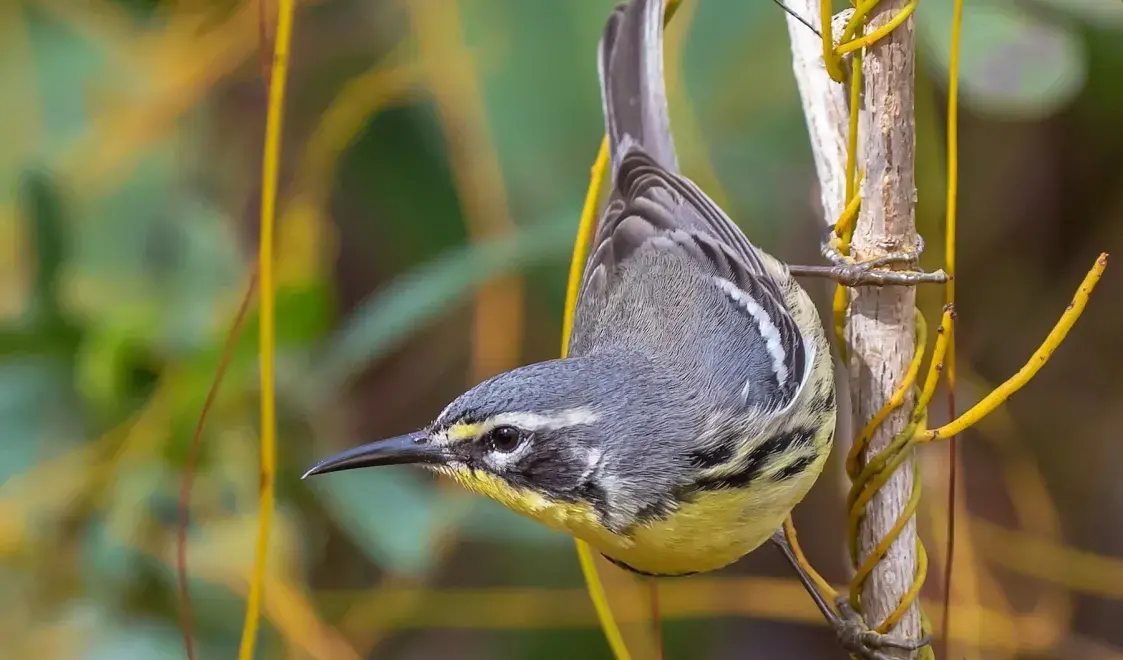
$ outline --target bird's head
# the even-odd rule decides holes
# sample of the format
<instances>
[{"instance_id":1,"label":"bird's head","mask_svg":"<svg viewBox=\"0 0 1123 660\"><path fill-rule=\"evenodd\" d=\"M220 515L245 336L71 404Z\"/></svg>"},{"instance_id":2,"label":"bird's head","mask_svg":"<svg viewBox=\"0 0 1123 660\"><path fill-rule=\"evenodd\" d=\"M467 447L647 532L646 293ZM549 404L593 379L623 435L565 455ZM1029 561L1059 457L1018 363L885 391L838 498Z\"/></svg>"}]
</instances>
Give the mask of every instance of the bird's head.
<instances>
[{"instance_id":1,"label":"bird's head","mask_svg":"<svg viewBox=\"0 0 1123 660\"><path fill-rule=\"evenodd\" d=\"M581 537L622 531L633 519L629 513L654 503L680 482L675 474L678 461L667 443L651 442L673 430L674 414L641 416L639 425L626 421L665 403L667 387L648 382L648 371L619 361L577 358L542 362L506 372L479 384L453 401L432 424L416 432L359 446L325 459L308 471L305 476L376 466L417 464L447 475L470 490L489 497L515 511ZM647 420L662 421L662 428L651 426Z\"/></svg>"}]
</instances>

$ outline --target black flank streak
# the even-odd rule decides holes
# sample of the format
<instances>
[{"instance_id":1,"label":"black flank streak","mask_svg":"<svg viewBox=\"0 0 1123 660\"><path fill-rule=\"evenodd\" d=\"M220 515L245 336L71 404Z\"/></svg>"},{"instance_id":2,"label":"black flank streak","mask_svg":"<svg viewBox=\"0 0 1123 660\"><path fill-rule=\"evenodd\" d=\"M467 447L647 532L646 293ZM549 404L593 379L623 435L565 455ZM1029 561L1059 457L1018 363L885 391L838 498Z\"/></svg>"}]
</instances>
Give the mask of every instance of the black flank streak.
<instances>
[{"instance_id":1,"label":"black flank streak","mask_svg":"<svg viewBox=\"0 0 1123 660\"><path fill-rule=\"evenodd\" d=\"M817 397L809 404L809 409L817 413L824 413L835 408L835 395L833 389L827 388L825 392L819 392Z\"/></svg>"},{"instance_id":2,"label":"black flank streak","mask_svg":"<svg viewBox=\"0 0 1123 660\"><path fill-rule=\"evenodd\" d=\"M815 456L804 456L794 461L772 476L772 481L777 482L791 478L800 474L808 468L815 460Z\"/></svg>"},{"instance_id":3,"label":"black flank streak","mask_svg":"<svg viewBox=\"0 0 1123 660\"><path fill-rule=\"evenodd\" d=\"M598 485L591 481L586 481L573 491L569 499L573 501L585 501L591 504L598 515L602 523L606 523L609 516L609 510L607 496L606 492Z\"/></svg>"},{"instance_id":4,"label":"black flank streak","mask_svg":"<svg viewBox=\"0 0 1123 660\"><path fill-rule=\"evenodd\" d=\"M790 430L776 438L784 437L788 438L787 446L794 448L808 447L812 445L817 429L809 428Z\"/></svg>"},{"instance_id":5,"label":"black flank streak","mask_svg":"<svg viewBox=\"0 0 1123 660\"><path fill-rule=\"evenodd\" d=\"M692 467L703 469L713 468L727 463L732 459L738 436L734 435L723 439L714 445L691 451L689 457Z\"/></svg>"},{"instance_id":6,"label":"black flank streak","mask_svg":"<svg viewBox=\"0 0 1123 660\"><path fill-rule=\"evenodd\" d=\"M763 441L748 454L743 465L738 471L724 476L703 478L697 485L703 490L714 490L744 488L758 476L773 458L791 450L811 446L815 433L814 429L796 429L773 436ZM801 470L806 468L805 464Z\"/></svg>"},{"instance_id":7,"label":"black flank streak","mask_svg":"<svg viewBox=\"0 0 1123 660\"><path fill-rule=\"evenodd\" d=\"M669 517L676 507L672 499L660 497L659 499L646 505L638 510L635 517L637 523L649 522L656 520L662 520Z\"/></svg>"}]
</instances>

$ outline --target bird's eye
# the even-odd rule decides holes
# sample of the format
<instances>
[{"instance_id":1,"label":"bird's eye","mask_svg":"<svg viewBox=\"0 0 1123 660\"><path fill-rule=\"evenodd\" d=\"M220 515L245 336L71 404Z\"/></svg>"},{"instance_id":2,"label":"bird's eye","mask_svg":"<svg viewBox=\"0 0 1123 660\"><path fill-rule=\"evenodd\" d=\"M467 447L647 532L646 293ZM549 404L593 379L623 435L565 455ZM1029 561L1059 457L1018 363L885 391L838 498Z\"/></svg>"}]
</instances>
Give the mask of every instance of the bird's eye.
<instances>
[{"instance_id":1,"label":"bird's eye","mask_svg":"<svg viewBox=\"0 0 1123 660\"><path fill-rule=\"evenodd\" d=\"M522 433L518 428L511 426L499 426L490 430L487 434L486 439L490 449L503 453L508 453L514 451L519 445L523 437Z\"/></svg>"}]
</instances>

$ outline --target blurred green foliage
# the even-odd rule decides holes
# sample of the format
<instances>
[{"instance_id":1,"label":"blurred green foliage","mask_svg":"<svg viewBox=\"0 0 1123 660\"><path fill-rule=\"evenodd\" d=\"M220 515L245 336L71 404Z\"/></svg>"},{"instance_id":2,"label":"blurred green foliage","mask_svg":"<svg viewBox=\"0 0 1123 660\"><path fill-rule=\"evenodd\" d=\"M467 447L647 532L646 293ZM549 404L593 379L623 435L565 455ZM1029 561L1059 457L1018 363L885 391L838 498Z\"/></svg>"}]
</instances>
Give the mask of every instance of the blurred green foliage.
<instances>
[{"instance_id":1,"label":"blurred green foliage","mask_svg":"<svg viewBox=\"0 0 1123 660\"><path fill-rule=\"evenodd\" d=\"M251 266L263 108L254 5L124 0L78 4L28 0L0 8L0 232L4 262L0 269L0 593L0 655L138 659L181 657L173 563L178 485L192 432ZM556 348L565 273L580 203L601 129L593 53L610 2L467 0L459 3L516 229L509 235L470 241L438 113L425 94L389 108L374 108L339 160L311 240L300 233L282 249L310 255L314 268L283 273L278 298L281 441L280 510L270 570L308 604L317 586L373 589L386 574L429 584L578 583L567 540L483 500L466 500L413 471L354 473L303 484L295 478L317 457L368 436L396 433L422 422L465 386L471 297L500 274L525 274L527 310L524 360L547 358ZM679 137L687 172L712 167L732 212L758 242L780 254L811 255L817 220L808 206L813 177L781 16L769 2L699 1L680 49L684 87L671 89L673 114L694 117ZM1118 87L1101 81L1123 79L1123 5L1092 0L970 1L964 18L963 103L982 122L1046 122L1077 107L1101 108L1102 122L1115 125L1121 105ZM231 657L242 615L240 576L248 575L257 491L256 315L251 312L205 434L192 502L190 563L199 657ZM298 20L285 171L297 171L312 128L344 83L403 43L410 54L409 3L336 0L304 4ZM607 657L599 633L544 631L458 643L415 641L425 654L460 649L458 657ZM924 64L919 83L937 98L945 77L951 0L924 0L916 16ZM318 635L273 614L262 657L280 657L294 645L312 656ZM672 657L724 657L707 624L671 629ZM224 43L197 73L195 45ZM447 555L436 538L457 538L463 550ZM408 656L405 642L385 646L387 656Z\"/></svg>"}]
</instances>

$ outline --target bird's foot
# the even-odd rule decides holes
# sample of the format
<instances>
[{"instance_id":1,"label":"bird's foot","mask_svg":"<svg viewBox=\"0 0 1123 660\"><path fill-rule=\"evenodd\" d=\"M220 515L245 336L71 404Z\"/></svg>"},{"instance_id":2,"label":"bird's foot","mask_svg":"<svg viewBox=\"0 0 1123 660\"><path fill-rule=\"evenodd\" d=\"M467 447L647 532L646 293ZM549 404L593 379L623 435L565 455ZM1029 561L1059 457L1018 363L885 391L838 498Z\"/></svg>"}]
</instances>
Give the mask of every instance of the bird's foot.
<instances>
[{"instance_id":1,"label":"bird's foot","mask_svg":"<svg viewBox=\"0 0 1123 660\"><path fill-rule=\"evenodd\" d=\"M895 252L864 261L857 261L841 253L835 245L833 230L827 232L821 244L822 255L833 265L825 266L793 266L789 268L794 275L803 276L826 277L846 286L883 286L887 285L910 286L929 283L942 283L948 281L948 276L942 269L929 273L918 268L917 263L924 248L923 238L914 250ZM904 265L909 270L884 270L885 266Z\"/></svg>"},{"instance_id":2,"label":"bird's foot","mask_svg":"<svg viewBox=\"0 0 1123 660\"><path fill-rule=\"evenodd\" d=\"M838 612L829 622L835 630L841 645L855 657L861 660L894 660L892 656L884 652L883 649L890 648L912 651L918 650L931 642L930 635L918 640L902 639L871 630L851 605L849 600L845 595L836 600Z\"/></svg>"},{"instance_id":3,"label":"bird's foot","mask_svg":"<svg viewBox=\"0 0 1123 660\"><path fill-rule=\"evenodd\" d=\"M834 609L829 605L827 597L820 590L809 572L809 567L805 567L797 557L784 529L782 528L773 535L772 540L796 572L797 576L828 623L836 633L841 645L853 656L861 660L895 660L882 649L893 648L911 651L917 650L930 643L930 638L926 637L919 641L901 639L871 630L851 605L849 599L845 596L836 597Z\"/></svg>"}]
</instances>

